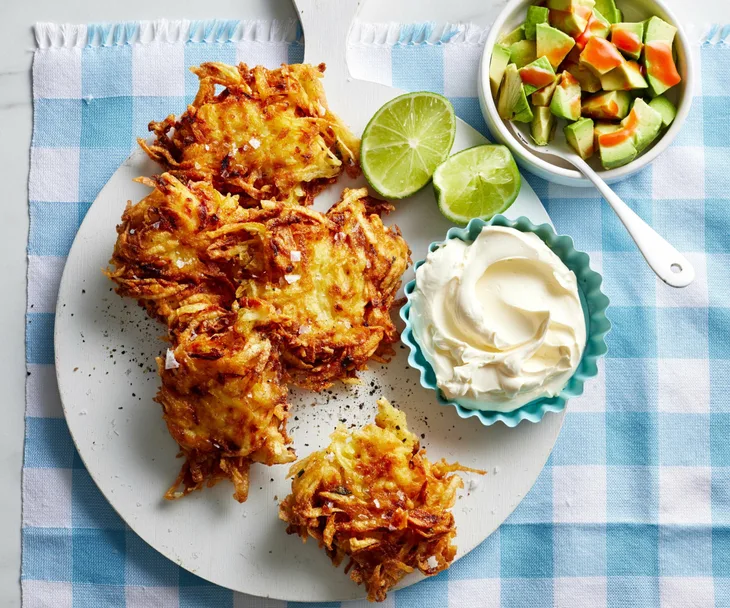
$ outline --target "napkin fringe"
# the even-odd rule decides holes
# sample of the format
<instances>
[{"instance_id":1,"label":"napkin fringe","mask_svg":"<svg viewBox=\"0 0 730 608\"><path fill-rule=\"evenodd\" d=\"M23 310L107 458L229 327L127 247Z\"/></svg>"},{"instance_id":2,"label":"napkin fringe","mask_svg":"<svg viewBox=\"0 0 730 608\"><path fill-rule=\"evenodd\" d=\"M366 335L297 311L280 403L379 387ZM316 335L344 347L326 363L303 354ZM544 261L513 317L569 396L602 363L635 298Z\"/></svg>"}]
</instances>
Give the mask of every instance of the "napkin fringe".
<instances>
[{"instance_id":1,"label":"napkin fringe","mask_svg":"<svg viewBox=\"0 0 730 608\"><path fill-rule=\"evenodd\" d=\"M356 20L350 33L349 44L356 46L379 47L417 45L440 45L448 43L455 43L479 45L484 44L490 29L471 24L457 23L447 23L437 24L433 22L406 24L392 22L388 23L369 23Z\"/></svg>"},{"instance_id":2,"label":"napkin fringe","mask_svg":"<svg viewBox=\"0 0 730 608\"><path fill-rule=\"evenodd\" d=\"M261 43L283 43L302 42L302 32L298 20L260 20L250 21L228 20L164 20L117 23L105 23L82 25L43 23L37 23L34 29L38 49L105 47L155 43L218 43L247 41Z\"/></svg>"},{"instance_id":3,"label":"napkin fringe","mask_svg":"<svg viewBox=\"0 0 730 608\"><path fill-rule=\"evenodd\" d=\"M730 24L720 24L716 23L710 25L706 30L700 41L704 45L727 45L730 41Z\"/></svg>"}]
</instances>

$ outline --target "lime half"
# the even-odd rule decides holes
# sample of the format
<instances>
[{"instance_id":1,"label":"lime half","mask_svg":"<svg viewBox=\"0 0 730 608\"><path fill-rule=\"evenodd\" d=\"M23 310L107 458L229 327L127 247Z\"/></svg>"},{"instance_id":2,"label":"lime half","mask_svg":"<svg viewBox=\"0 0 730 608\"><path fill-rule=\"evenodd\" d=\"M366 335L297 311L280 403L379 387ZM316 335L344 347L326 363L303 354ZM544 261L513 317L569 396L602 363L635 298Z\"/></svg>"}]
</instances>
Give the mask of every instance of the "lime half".
<instances>
[{"instance_id":1,"label":"lime half","mask_svg":"<svg viewBox=\"0 0 730 608\"><path fill-rule=\"evenodd\" d=\"M402 95L390 101L380 108L372 118L363 133L361 147L361 163L364 174L373 189L386 198L397 199L406 197L419 190L429 182L436 167L448 157L455 137L455 117L452 104L443 96L428 92L418 92Z\"/></svg>"},{"instance_id":2,"label":"lime half","mask_svg":"<svg viewBox=\"0 0 730 608\"><path fill-rule=\"evenodd\" d=\"M508 148L501 145L481 145L460 152L450 157L437 168L433 176L433 183L440 210L445 217L457 224L466 224L470 220L476 218L487 220L510 207L517 197L521 187L521 177L513 157Z\"/></svg>"}]
</instances>

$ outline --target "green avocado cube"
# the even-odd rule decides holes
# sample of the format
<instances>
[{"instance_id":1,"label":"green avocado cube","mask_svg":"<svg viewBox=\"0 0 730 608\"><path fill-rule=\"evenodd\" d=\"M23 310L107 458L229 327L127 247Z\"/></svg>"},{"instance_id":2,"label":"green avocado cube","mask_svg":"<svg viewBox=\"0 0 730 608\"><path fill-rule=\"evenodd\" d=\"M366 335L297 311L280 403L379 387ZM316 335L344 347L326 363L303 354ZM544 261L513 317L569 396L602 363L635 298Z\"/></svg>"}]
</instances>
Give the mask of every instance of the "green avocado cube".
<instances>
[{"instance_id":1,"label":"green avocado cube","mask_svg":"<svg viewBox=\"0 0 730 608\"><path fill-rule=\"evenodd\" d=\"M656 16L647 20L644 39L644 51L643 55L650 95L654 97L661 95L667 90L681 81L681 77L678 73L674 59L672 47L677 29Z\"/></svg>"},{"instance_id":2,"label":"green avocado cube","mask_svg":"<svg viewBox=\"0 0 730 608\"><path fill-rule=\"evenodd\" d=\"M599 144L598 148L602 166L607 170L613 169L627 164L635 159L638 153L633 143L631 135L621 128L612 133L608 133L598 137Z\"/></svg>"},{"instance_id":3,"label":"green avocado cube","mask_svg":"<svg viewBox=\"0 0 730 608\"><path fill-rule=\"evenodd\" d=\"M581 53L579 63L589 68L599 77L620 66L625 60L618 50L608 40L596 37L592 37L587 42L585 47Z\"/></svg>"},{"instance_id":4,"label":"green avocado cube","mask_svg":"<svg viewBox=\"0 0 730 608\"><path fill-rule=\"evenodd\" d=\"M621 52L630 59L639 60L643 48L644 30L644 22L637 22L635 23L616 23L611 26L611 41L616 47Z\"/></svg>"},{"instance_id":5,"label":"green avocado cube","mask_svg":"<svg viewBox=\"0 0 730 608\"><path fill-rule=\"evenodd\" d=\"M588 24L589 19L592 13L592 10L581 7L575 12L570 12L554 10L550 10L550 25L556 28L570 36L575 38L584 32Z\"/></svg>"},{"instance_id":6,"label":"green avocado cube","mask_svg":"<svg viewBox=\"0 0 730 608\"><path fill-rule=\"evenodd\" d=\"M539 90L555 82L556 76L554 71L546 57L541 57L523 67L519 71L525 90L526 95L530 95Z\"/></svg>"},{"instance_id":7,"label":"green avocado cube","mask_svg":"<svg viewBox=\"0 0 730 608\"><path fill-rule=\"evenodd\" d=\"M525 38L529 40L536 40L536 25L539 23L548 23L549 19L549 9L545 7L535 6L528 7L526 20L524 25L525 29Z\"/></svg>"},{"instance_id":8,"label":"green avocado cube","mask_svg":"<svg viewBox=\"0 0 730 608\"><path fill-rule=\"evenodd\" d=\"M515 64L518 69L532 62L537 58L536 51L536 41L523 40L514 43L510 46L511 62Z\"/></svg>"},{"instance_id":9,"label":"green avocado cube","mask_svg":"<svg viewBox=\"0 0 730 608\"><path fill-rule=\"evenodd\" d=\"M536 25L536 53L537 57L547 57L553 69L557 69L562 61L575 45L575 41L569 36L563 32L546 24L542 23Z\"/></svg>"},{"instance_id":10,"label":"green avocado cube","mask_svg":"<svg viewBox=\"0 0 730 608\"><path fill-rule=\"evenodd\" d=\"M581 118L575 122L567 125L564 129L565 136L567 141L584 160L590 159L594 152L594 122L589 118Z\"/></svg>"},{"instance_id":11,"label":"green avocado cube","mask_svg":"<svg viewBox=\"0 0 730 608\"><path fill-rule=\"evenodd\" d=\"M579 60L579 54L585 47L589 39L593 37L608 38L610 31L610 24L601 13L594 9L585 29L581 34L575 37L575 46L571 53L577 52L577 56L573 59L576 64Z\"/></svg>"},{"instance_id":12,"label":"green avocado cube","mask_svg":"<svg viewBox=\"0 0 730 608\"><path fill-rule=\"evenodd\" d=\"M569 72L565 71L561 73L559 82L553 95L550 106L551 112L557 116L572 121L578 120L581 116L581 91L580 84Z\"/></svg>"},{"instance_id":13,"label":"green avocado cube","mask_svg":"<svg viewBox=\"0 0 730 608\"><path fill-rule=\"evenodd\" d=\"M575 12L576 9L587 7L592 9L595 5L595 0L547 0L546 4L549 9L570 12Z\"/></svg>"},{"instance_id":14,"label":"green avocado cube","mask_svg":"<svg viewBox=\"0 0 730 608\"><path fill-rule=\"evenodd\" d=\"M507 47L508 47L515 43L525 39L525 27L526 26L522 25L517 28L501 37L497 43Z\"/></svg>"},{"instance_id":15,"label":"green avocado cube","mask_svg":"<svg viewBox=\"0 0 730 608\"><path fill-rule=\"evenodd\" d=\"M533 117L518 70L515 64L512 63L507 66L500 92L497 107L499 115L502 119L520 122L531 122Z\"/></svg>"},{"instance_id":16,"label":"green avocado cube","mask_svg":"<svg viewBox=\"0 0 730 608\"><path fill-rule=\"evenodd\" d=\"M556 120L549 107L541 106L533 108L534 116L531 125L531 136L535 144L542 146L547 144L553 139L556 126Z\"/></svg>"},{"instance_id":17,"label":"green avocado cube","mask_svg":"<svg viewBox=\"0 0 730 608\"><path fill-rule=\"evenodd\" d=\"M600 93L589 98L583 102L581 111L584 116L590 117L595 119L612 120L619 120L624 118L628 115L631 102L633 96L627 91L612 91Z\"/></svg>"},{"instance_id":18,"label":"green avocado cube","mask_svg":"<svg viewBox=\"0 0 730 608\"><path fill-rule=\"evenodd\" d=\"M618 67L603 75L600 78L601 87L606 91L646 89L648 85L641 72L641 68L638 63L631 61L627 61Z\"/></svg>"},{"instance_id":19,"label":"green avocado cube","mask_svg":"<svg viewBox=\"0 0 730 608\"><path fill-rule=\"evenodd\" d=\"M672 102L664 96L654 97L649 103L649 106L660 114L662 118L662 124L665 128L671 125L677 113L677 109Z\"/></svg>"},{"instance_id":20,"label":"green avocado cube","mask_svg":"<svg viewBox=\"0 0 730 608\"><path fill-rule=\"evenodd\" d=\"M600 136L605 133L612 133L617 131L621 129L621 125L616 123L603 121L596 121L594 127L594 149L598 149L599 145L598 141Z\"/></svg>"},{"instance_id":21,"label":"green avocado cube","mask_svg":"<svg viewBox=\"0 0 730 608\"><path fill-rule=\"evenodd\" d=\"M624 129L630 129L633 133L633 142L638 154L640 153L650 145L658 135L662 126L662 118L661 114L652 108L641 98L637 98L634 102L631 112L621 123Z\"/></svg>"},{"instance_id":22,"label":"green avocado cube","mask_svg":"<svg viewBox=\"0 0 730 608\"><path fill-rule=\"evenodd\" d=\"M601 80L589 69L583 65L566 61L563 65L565 70L571 73L581 86L581 90L590 93L594 93L601 90Z\"/></svg>"},{"instance_id":23,"label":"green avocado cube","mask_svg":"<svg viewBox=\"0 0 730 608\"><path fill-rule=\"evenodd\" d=\"M622 21L622 16L620 12L617 8L614 0L596 0L595 9L601 13L611 24Z\"/></svg>"},{"instance_id":24,"label":"green avocado cube","mask_svg":"<svg viewBox=\"0 0 730 608\"><path fill-rule=\"evenodd\" d=\"M496 100L500 84L502 81L506 68L510 60L510 48L498 44L493 47L491 58L489 75L490 79L490 86L492 95Z\"/></svg>"},{"instance_id":25,"label":"green avocado cube","mask_svg":"<svg viewBox=\"0 0 730 608\"><path fill-rule=\"evenodd\" d=\"M533 93L531 97L532 103L534 106L545 107L549 107L559 79L556 78L553 83Z\"/></svg>"}]
</instances>

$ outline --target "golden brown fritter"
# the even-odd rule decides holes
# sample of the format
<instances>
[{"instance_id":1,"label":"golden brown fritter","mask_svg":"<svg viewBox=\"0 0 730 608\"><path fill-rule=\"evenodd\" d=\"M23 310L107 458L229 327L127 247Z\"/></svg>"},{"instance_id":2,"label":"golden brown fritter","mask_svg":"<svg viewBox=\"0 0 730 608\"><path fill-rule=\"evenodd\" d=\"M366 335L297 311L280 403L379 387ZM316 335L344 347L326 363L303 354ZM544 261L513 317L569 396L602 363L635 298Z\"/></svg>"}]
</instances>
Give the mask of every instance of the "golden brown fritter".
<instances>
[{"instance_id":1,"label":"golden brown fritter","mask_svg":"<svg viewBox=\"0 0 730 608\"><path fill-rule=\"evenodd\" d=\"M256 208L240 207L237 196L222 195L206 182L184 184L170 174L140 181L155 188L144 200L124 210L109 273L120 295L134 298L168 327L171 346L167 357L157 360L163 385L156 399L161 402L168 427L187 460L167 497L174 498L226 477L235 483L237 500L246 500L249 463L279 464L295 459L286 430L288 381L317 390L339 379L352 380L370 357L383 353L398 335L388 313L409 260L409 249L397 230L385 228L378 214L390 210L387 204L368 198L366 190L344 190L342 200L324 215L305 207L264 201Z\"/></svg>"},{"instance_id":2,"label":"golden brown fritter","mask_svg":"<svg viewBox=\"0 0 730 608\"><path fill-rule=\"evenodd\" d=\"M358 174L359 141L338 118L329 111L321 81L324 65L316 67L304 64L286 65L271 71L260 66L251 69L242 63L236 67L218 63L206 63L191 69L201 81L195 100L177 120L172 115L163 121L149 123L156 136L155 142L149 146L140 138L139 143L149 156L181 180L208 181L221 192L241 194L240 203L244 206L255 206L261 199L294 203L311 204L316 194L345 170L352 175ZM216 85L226 87L216 95Z\"/></svg>"},{"instance_id":3,"label":"golden brown fritter","mask_svg":"<svg viewBox=\"0 0 730 608\"><path fill-rule=\"evenodd\" d=\"M455 503L457 489L464 485L454 471L485 472L442 461L430 463L416 436L408 430L405 415L381 397L375 422L349 434L341 424L331 436L332 441L326 449L312 454L291 466L292 493L280 503L279 517L288 523L287 533L300 535L305 542L309 536L316 539L337 567L346 556L350 560L345 569L356 583L365 585L370 601L383 601L388 591L407 574L417 569L427 575L433 575L449 567L457 549L452 543L456 530L450 509Z\"/></svg>"}]
</instances>

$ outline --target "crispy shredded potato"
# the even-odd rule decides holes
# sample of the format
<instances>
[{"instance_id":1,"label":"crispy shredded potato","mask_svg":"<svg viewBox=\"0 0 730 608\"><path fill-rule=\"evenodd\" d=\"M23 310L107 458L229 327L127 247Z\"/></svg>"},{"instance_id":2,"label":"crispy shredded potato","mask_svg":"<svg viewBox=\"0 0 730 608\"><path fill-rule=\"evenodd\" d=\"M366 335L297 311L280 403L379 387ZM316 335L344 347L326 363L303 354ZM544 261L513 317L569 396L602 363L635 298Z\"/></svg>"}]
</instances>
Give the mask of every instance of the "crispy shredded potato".
<instances>
[{"instance_id":1,"label":"crispy shredded potato","mask_svg":"<svg viewBox=\"0 0 730 608\"><path fill-rule=\"evenodd\" d=\"M443 461L430 463L416 436L408 430L405 415L381 397L375 422L349 434L342 424L332 433L330 447L312 454L291 466L292 493L280 503L279 516L288 524L287 533L300 535L305 542L309 536L316 539L337 567L346 556L350 560L345 569L356 583L365 585L369 601L383 601L389 590L407 574L417 569L427 575L434 575L450 566L457 548L451 543L456 533L453 516L449 509L455 504L457 489L464 486L456 471L484 472Z\"/></svg>"},{"instance_id":2,"label":"crispy shredded potato","mask_svg":"<svg viewBox=\"0 0 730 608\"><path fill-rule=\"evenodd\" d=\"M168 326L171 353L157 361L163 385L158 395L170 433L178 443L187 461L166 496L173 499L227 477L234 483L237 500L247 499L249 463L280 464L295 460L284 425L288 416L287 382L319 390L338 380L352 381L370 358L384 353L398 337L389 312L411 253L397 230L386 228L378 215L391 207L367 197L367 190L344 190L342 200L325 214L280 202L262 202L258 208L241 208L237 196L223 195L206 182L184 184L168 173L153 179L139 178L155 190L138 204L128 205L118 229L118 237L108 273L120 295L135 298L150 315Z\"/></svg>"},{"instance_id":3,"label":"crispy shredded potato","mask_svg":"<svg viewBox=\"0 0 730 608\"><path fill-rule=\"evenodd\" d=\"M193 103L177 120L172 115L160 122L151 122L149 126L157 138L150 146L140 138L139 143L151 158L181 180L208 181L221 192L241 194L240 203L244 206L254 206L262 199L309 205L320 190L333 181L345 170L354 177L359 173L359 141L338 118L329 111L321 80L325 67L302 64L285 65L273 71L258 66L251 69L242 63L236 67L218 63L204 63L191 69L200 79L199 91ZM216 86L226 87L216 94Z\"/></svg>"}]
</instances>

